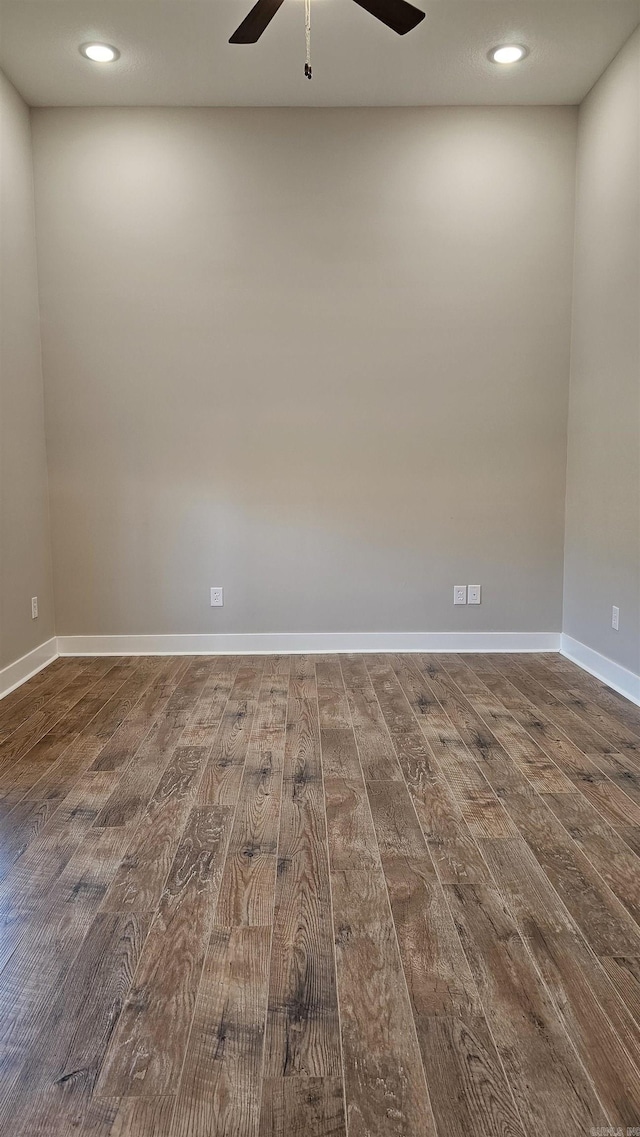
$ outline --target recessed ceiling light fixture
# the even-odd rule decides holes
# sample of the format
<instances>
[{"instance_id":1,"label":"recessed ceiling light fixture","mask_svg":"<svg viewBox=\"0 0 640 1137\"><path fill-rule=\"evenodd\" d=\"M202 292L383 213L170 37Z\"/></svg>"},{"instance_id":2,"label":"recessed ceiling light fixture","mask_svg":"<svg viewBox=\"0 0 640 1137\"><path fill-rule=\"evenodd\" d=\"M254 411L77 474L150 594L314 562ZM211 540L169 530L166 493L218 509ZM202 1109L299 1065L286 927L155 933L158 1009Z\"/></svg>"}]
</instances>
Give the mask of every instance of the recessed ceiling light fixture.
<instances>
[{"instance_id":1,"label":"recessed ceiling light fixture","mask_svg":"<svg viewBox=\"0 0 640 1137\"><path fill-rule=\"evenodd\" d=\"M101 63L108 63L113 62L119 58L120 54L119 50L111 45L100 43L92 42L81 45L79 49L81 54L91 61Z\"/></svg>"},{"instance_id":2,"label":"recessed ceiling light fixture","mask_svg":"<svg viewBox=\"0 0 640 1137\"><path fill-rule=\"evenodd\" d=\"M525 58L528 54L528 50L525 46L516 44L507 44L494 47L489 51L488 56L491 61L497 64L509 64L518 62Z\"/></svg>"}]
</instances>

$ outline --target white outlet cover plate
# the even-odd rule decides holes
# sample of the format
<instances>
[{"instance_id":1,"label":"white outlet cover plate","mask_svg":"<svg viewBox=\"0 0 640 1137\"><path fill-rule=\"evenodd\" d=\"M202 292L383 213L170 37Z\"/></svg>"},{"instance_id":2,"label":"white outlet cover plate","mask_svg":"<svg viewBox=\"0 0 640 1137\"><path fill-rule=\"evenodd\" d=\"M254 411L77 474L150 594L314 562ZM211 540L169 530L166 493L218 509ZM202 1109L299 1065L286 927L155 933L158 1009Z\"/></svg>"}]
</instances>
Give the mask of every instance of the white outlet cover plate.
<instances>
[{"instance_id":1,"label":"white outlet cover plate","mask_svg":"<svg viewBox=\"0 0 640 1137\"><path fill-rule=\"evenodd\" d=\"M468 604L481 604L481 585L468 585Z\"/></svg>"},{"instance_id":2,"label":"white outlet cover plate","mask_svg":"<svg viewBox=\"0 0 640 1137\"><path fill-rule=\"evenodd\" d=\"M467 602L467 586L456 585L454 588L454 605L465 605Z\"/></svg>"},{"instance_id":3,"label":"white outlet cover plate","mask_svg":"<svg viewBox=\"0 0 640 1137\"><path fill-rule=\"evenodd\" d=\"M223 587L212 587L210 591L210 600L211 606L224 606L223 591Z\"/></svg>"}]
</instances>

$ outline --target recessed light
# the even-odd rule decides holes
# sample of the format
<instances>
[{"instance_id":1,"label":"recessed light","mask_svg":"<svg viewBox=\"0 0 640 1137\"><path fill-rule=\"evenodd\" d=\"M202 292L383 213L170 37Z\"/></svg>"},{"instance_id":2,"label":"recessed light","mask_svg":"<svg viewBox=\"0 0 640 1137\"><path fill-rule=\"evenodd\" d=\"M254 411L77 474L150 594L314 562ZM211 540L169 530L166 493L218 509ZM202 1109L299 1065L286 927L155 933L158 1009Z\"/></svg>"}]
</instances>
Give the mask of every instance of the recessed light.
<instances>
[{"instance_id":1,"label":"recessed light","mask_svg":"<svg viewBox=\"0 0 640 1137\"><path fill-rule=\"evenodd\" d=\"M93 62L106 63L112 62L118 59L120 55L119 50L113 46L108 44L91 42L84 44L79 49L81 54Z\"/></svg>"},{"instance_id":2,"label":"recessed light","mask_svg":"<svg viewBox=\"0 0 640 1137\"><path fill-rule=\"evenodd\" d=\"M488 55L491 61L498 64L509 64L518 62L525 58L528 54L528 50L525 46L516 44L505 44L492 48Z\"/></svg>"}]
</instances>

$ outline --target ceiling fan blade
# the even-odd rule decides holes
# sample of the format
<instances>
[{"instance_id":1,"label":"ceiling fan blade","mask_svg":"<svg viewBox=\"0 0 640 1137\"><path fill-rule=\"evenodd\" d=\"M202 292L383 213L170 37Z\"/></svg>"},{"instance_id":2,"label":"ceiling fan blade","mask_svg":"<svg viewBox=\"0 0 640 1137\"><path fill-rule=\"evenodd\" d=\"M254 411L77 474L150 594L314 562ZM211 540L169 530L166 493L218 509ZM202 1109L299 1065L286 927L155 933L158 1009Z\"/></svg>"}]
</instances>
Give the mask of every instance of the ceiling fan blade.
<instances>
[{"instance_id":1,"label":"ceiling fan blade","mask_svg":"<svg viewBox=\"0 0 640 1137\"><path fill-rule=\"evenodd\" d=\"M269 24L284 0L257 0L257 2L231 37L228 43L241 44L256 43Z\"/></svg>"},{"instance_id":2,"label":"ceiling fan blade","mask_svg":"<svg viewBox=\"0 0 640 1137\"><path fill-rule=\"evenodd\" d=\"M400 35L404 35L418 25L425 17L425 13L404 0L355 0L359 5L386 25Z\"/></svg>"}]
</instances>

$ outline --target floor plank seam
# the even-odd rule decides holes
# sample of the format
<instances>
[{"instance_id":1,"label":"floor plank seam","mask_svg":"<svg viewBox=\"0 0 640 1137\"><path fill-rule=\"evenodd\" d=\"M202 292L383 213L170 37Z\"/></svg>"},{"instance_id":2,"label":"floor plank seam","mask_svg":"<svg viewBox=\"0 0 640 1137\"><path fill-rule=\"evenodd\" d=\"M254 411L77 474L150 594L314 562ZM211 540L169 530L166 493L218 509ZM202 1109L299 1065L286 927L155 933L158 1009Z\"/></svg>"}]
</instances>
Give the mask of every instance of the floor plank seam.
<instances>
[{"instance_id":1,"label":"floor plank seam","mask_svg":"<svg viewBox=\"0 0 640 1137\"><path fill-rule=\"evenodd\" d=\"M170 1096L174 1099L173 1106L169 1120L169 1129L171 1129L173 1114L177 1105L185 1065L189 1048L189 1043L193 1027L200 988L205 967L206 957L206 951L203 955L203 961L199 979L196 985L193 1004L194 1008L189 1029L187 1033L182 1065L175 1089ZM224 712L230 700L233 687L232 683L215 731L215 735L211 742L208 755L203 762L200 774L198 778L193 800L197 798L197 790L204 778L207 766L212 754L224 720ZM177 748L179 747L181 739L191 724L197 712L201 696L206 687L207 677L206 675L187 720L175 743L171 748L169 756L163 772L167 769ZM181 830L180 838L177 844L176 858L178 854L179 844L189 822L191 810L188 810L186 815L184 824ZM140 952L137 968L132 977L129 992L135 987L135 977L143 957L144 945ZM175 861L175 856L167 870L162 890L164 891ZM210 933L215 917L215 904L210 919ZM150 937L152 920L147 935L146 940ZM156 790L161 780L162 774L155 785ZM223 865L226 854L226 849L222 859ZM135 834L135 827L131 838L132 842ZM159 908L154 909L154 917ZM209 935L207 943L211 940ZM152 797L155 791L151 792Z\"/></svg>"},{"instance_id":2,"label":"floor plank seam","mask_svg":"<svg viewBox=\"0 0 640 1137\"><path fill-rule=\"evenodd\" d=\"M587 859L592 866L598 877L602 883L602 887L607 889L611 894L612 900L616 906L621 903L616 895L610 887L607 881L603 878L596 865L594 865L587 853L583 852L578 845L574 842L579 853ZM610 826L607 820L590 801L585 795L582 795L584 801L601 819L601 821L611 829L614 834L618 832ZM523 776L527 779L532 791L543 801L546 807L546 802L544 802L544 795L539 792L535 785L530 779L523 769ZM480 712L474 708L474 712L477 716L484 724L487 730L491 733L491 726ZM465 698L464 694L454 679L453 681L460 691L461 696ZM573 841L571 833L563 826L569 837ZM580 792L579 787L576 787L576 792ZM505 745L505 751L508 755L508 751ZM554 816L551 810L550 812L551 816ZM513 756L509 755L513 760ZM640 861L639 868L640 870Z\"/></svg>"},{"instance_id":3,"label":"floor plank seam","mask_svg":"<svg viewBox=\"0 0 640 1137\"><path fill-rule=\"evenodd\" d=\"M553 1006L557 1009L557 1004L552 992L549 988L534 956L525 938L520 935L518 923L515 915L512 911L508 901L508 897L503 894L498 882L491 871L491 866L487 864L488 871L493 880L497 891L510 914L514 926L518 931L523 948L529 959L533 969L537 974L541 984ZM585 1077L592 1087L593 1092L599 1103L605 1116L611 1125L612 1118L607 1116L607 1112L601 1099L594 1081L569 1033L564 1028L564 1024L560 1015L559 1019L564 1031L565 1036L569 1045L572 1049L577 1060L584 1071ZM478 849L482 857L482 848ZM461 948L464 950L464 943Z\"/></svg>"},{"instance_id":4,"label":"floor plank seam","mask_svg":"<svg viewBox=\"0 0 640 1137\"><path fill-rule=\"evenodd\" d=\"M109 698L96 712L90 721L84 726L83 730L89 728L91 724L100 714L111 698L115 698L117 695L135 675L135 670L133 673L125 676L121 684ZM69 744L60 754L56 759L52 769L43 773L43 778L51 775L59 765L61 765L68 751L77 737L75 734L69 743ZM10 816L14 809L16 809L23 801L27 799L29 791L25 791L25 795L18 801L7 815ZM83 767L78 773L77 777L74 782L69 788L70 793L77 781L87 769ZM141 691L139 701L143 698L147 688L146 687ZM113 732L114 735L122 724L120 721L116 726ZM32 790L36 790L40 780L32 786ZM107 746L111 736L105 741L103 749ZM100 682L102 682L106 677L106 675L102 675ZM65 799L61 799L59 805L62 805ZM52 818L57 811L58 806L52 815ZM153 681L151 677L149 685ZM28 757L28 752L27 754L22 757ZM109 672L106 673L108 676Z\"/></svg>"},{"instance_id":5,"label":"floor plank seam","mask_svg":"<svg viewBox=\"0 0 640 1137\"><path fill-rule=\"evenodd\" d=\"M601 965L600 960L585 937L579 925L567 907L562 897L558 892L553 883L549 878L543 866L541 866L542 871L556 895L559 903L564 909L567 918L573 926L575 933L582 942L583 946L592 958L595 967L603 971L605 983L609 984L614 994L618 994L609 977ZM553 1005L557 1007L557 1002L547 984L525 938L521 936L524 947L532 962L534 969L538 974L544 987L545 987ZM599 1101L601 1100L594 1082L593 1078L587 1069L572 1039L565 1029L568 1040L588 1078L592 1085L595 1093ZM515 925L518 929L519 925L511 908L508 898L500 887L498 882L496 881L490 865L487 865L489 872L507 908L511 913ZM520 833L520 839L523 840L529 850L537 863L539 863L537 856L524 835ZM640 1072L637 1062L633 1054L627 1052L632 1064L636 1064L636 1069ZM602 1012L609 1021L613 1030L615 1028L605 1008L601 1006ZM604 1110L606 1117L608 1111ZM455 723L452 724L455 730ZM482 848L480 852L482 856ZM597 999L597 994L594 993Z\"/></svg>"},{"instance_id":6,"label":"floor plank seam","mask_svg":"<svg viewBox=\"0 0 640 1137\"><path fill-rule=\"evenodd\" d=\"M585 750L571 737L565 727L560 723L551 715L535 705L526 694L521 693L518 687L511 683L510 685L514 687L531 707L538 717L546 721L565 738L568 743L580 750L584 758L586 767L593 766L597 772L603 773L598 764L597 758L592 753ZM609 776L604 771L604 775L610 784L614 784ZM516 665L515 671L519 671L524 670ZM579 782L577 785L577 790L582 793ZM606 738L601 740L606 743ZM552 761L554 759L550 756ZM525 670L524 674L527 674ZM571 710L571 708L566 709Z\"/></svg>"},{"instance_id":7,"label":"floor plank seam","mask_svg":"<svg viewBox=\"0 0 640 1137\"><path fill-rule=\"evenodd\" d=\"M380 849L367 784L367 780L362 762L360 748L350 706L349 711L362 780L364 787L370 819L375 838L381 875L385 893L387 907L394 936L394 940L402 974L410 1012L416 1046L420 1057L423 1079L427 1103L432 1117L434 1132L438 1134L438 1127L433 1108L419 1037L412 1004L411 995L403 962L398 935ZM345 692L347 694L347 685L341 661L341 670ZM368 672L366 659L364 665ZM380 712L383 722L385 717Z\"/></svg>"},{"instance_id":8,"label":"floor plank seam","mask_svg":"<svg viewBox=\"0 0 640 1137\"><path fill-rule=\"evenodd\" d=\"M508 1077L502 1056L484 1006L480 992L474 980L478 1002L482 1010L486 1024L488 1032L492 1040L505 1081L509 1089L513 1103L515 1112L520 1120L523 1136L525 1137L527 1130L522 1118L509 1077ZM427 855L432 865L442 893L442 898L450 917L460 944L460 949L466 957L464 946L460 938L450 906L447 895L442 883L438 870L425 838L424 842ZM389 735L390 742L396 754L401 771L404 783L416 818L416 822L422 833L423 831L412 794L407 783L397 752L394 740L387 726L387 731ZM438 770L440 768L426 737L425 743L434 761L434 765ZM412 717L418 722L410 705L407 700L407 708ZM470 839L477 847L477 843L472 833L469 831ZM380 712L386 726L386 721L381 707ZM465 825L464 817L461 824ZM376 699L380 705L376 694ZM416 724L420 727L419 723Z\"/></svg>"},{"instance_id":9,"label":"floor plank seam","mask_svg":"<svg viewBox=\"0 0 640 1137\"><path fill-rule=\"evenodd\" d=\"M335 986L336 994L340 1057L345 1132L348 1137L349 1125L349 1119L346 1090L342 1017L340 1002L337 963L335 947L336 941L332 875L326 805L325 780L322 743L322 733L318 697L318 688L317 667L314 659L314 670L316 694L316 713L317 717L324 817L325 843L330 907L331 929L331 936L334 949L333 954Z\"/></svg>"},{"instance_id":10,"label":"floor plank seam","mask_svg":"<svg viewBox=\"0 0 640 1137\"><path fill-rule=\"evenodd\" d=\"M258 1105L258 1127L260 1126L265 1078L266 1052L266 1038L269 996L267 983L267 996L264 1010L262 1040L262 1049L259 1080L257 1089ZM280 780L280 791L275 862L276 866L276 873L279 858L283 787L285 766L283 758ZM270 979L273 942L273 936L275 920L275 880L273 886L273 900L271 917L267 974ZM291 660L289 660L289 667L287 679L287 691L284 734L286 739L286 724L288 720L288 710L291 686Z\"/></svg>"},{"instance_id":11,"label":"floor plank seam","mask_svg":"<svg viewBox=\"0 0 640 1137\"><path fill-rule=\"evenodd\" d=\"M495 876L483 855L483 851L473 833L472 832L471 838L478 849L487 867L490 876L502 900L510 914L516 928L519 928L519 923L516 918L514 913L511 908L508 898L504 892L500 887L499 883L496 879ZM520 934L521 941L528 956L531 960L531 962L535 971L538 975L543 986L551 1000L552 1004L558 1010L556 1001L549 989L548 986L532 953L525 937ZM561 897L556 893L556 894L560 903L565 910L566 915L573 926L575 931L583 943L585 948L588 952L596 966L600 966L599 960L590 948L589 944L585 941L581 930L564 904ZM576 1055L581 1066L585 1071L589 1081L593 1085L596 1096L600 1101L599 1095L597 1094L595 1084L591 1075L586 1069L585 1065L581 1057L577 1052L577 1049L572 1040L568 1035L568 1041ZM415 664L412 657L409 661L410 665L415 666L420 676L422 674L416 663ZM449 719L454 730L457 730L456 725L445 710L444 712ZM519 834L520 839L530 848L523 835ZM532 852L537 864L538 863L534 853ZM552 888L553 888L552 882L549 882ZM466 745L463 739L463 744ZM567 1034L565 1029L565 1034Z\"/></svg>"},{"instance_id":12,"label":"floor plank seam","mask_svg":"<svg viewBox=\"0 0 640 1137\"><path fill-rule=\"evenodd\" d=\"M0 1126L20 1137L201 1137L215 1131L241 1137L340 1137L366 1130L370 1137L525 1137L640 1124L640 712L561 656L379 654L59 660L36 675L0 714L0 841L5 877L0 883L0 1013L4 1086L0 1095Z\"/></svg>"}]
</instances>

